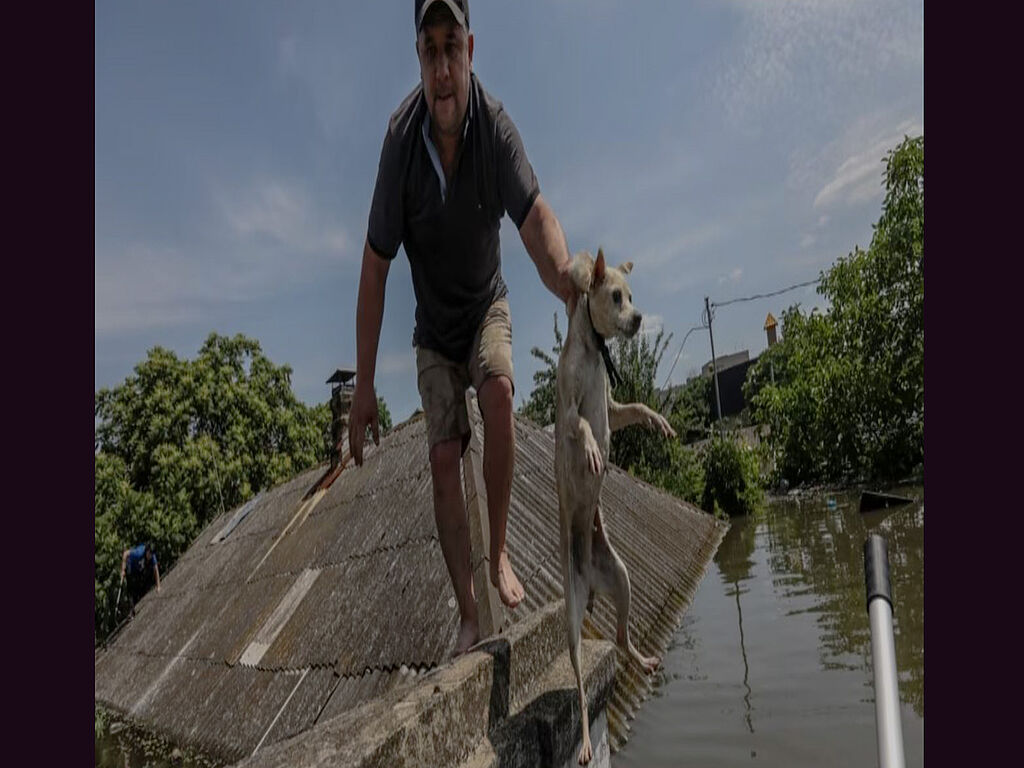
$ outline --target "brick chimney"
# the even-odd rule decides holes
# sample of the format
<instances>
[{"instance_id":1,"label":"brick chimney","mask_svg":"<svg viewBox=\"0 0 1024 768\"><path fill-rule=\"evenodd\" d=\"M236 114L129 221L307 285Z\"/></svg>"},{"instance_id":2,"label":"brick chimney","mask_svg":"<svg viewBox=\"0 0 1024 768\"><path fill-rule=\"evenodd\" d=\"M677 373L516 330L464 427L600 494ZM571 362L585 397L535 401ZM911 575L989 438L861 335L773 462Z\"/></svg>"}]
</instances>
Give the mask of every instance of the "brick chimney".
<instances>
[{"instance_id":1,"label":"brick chimney","mask_svg":"<svg viewBox=\"0 0 1024 768\"><path fill-rule=\"evenodd\" d=\"M770 347L777 343L777 324L776 320L770 312L767 315L764 327L767 334L767 345Z\"/></svg>"},{"instance_id":2,"label":"brick chimney","mask_svg":"<svg viewBox=\"0 0 1024 768\"><path fill-rule=\"evenodd\" d=\"M354 383L355 371L347 369L337 369L333 375L325 382L332 385L330 405L332 414L331 433L332 444L331 463L331 469L336 468L340 462L340 456L338 447L343 438L347 438L348 424L348 418L354 391Z\"/></svg>"}]
</instances>

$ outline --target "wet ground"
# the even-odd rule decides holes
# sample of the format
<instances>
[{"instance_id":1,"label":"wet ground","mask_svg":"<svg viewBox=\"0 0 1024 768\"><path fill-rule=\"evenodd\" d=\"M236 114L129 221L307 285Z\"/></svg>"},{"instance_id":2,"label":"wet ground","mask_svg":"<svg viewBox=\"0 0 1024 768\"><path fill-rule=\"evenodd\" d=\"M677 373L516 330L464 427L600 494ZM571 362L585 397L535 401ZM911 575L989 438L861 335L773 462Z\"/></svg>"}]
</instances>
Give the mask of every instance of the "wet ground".
<instances>
[{"instance_id":1,"label":"wet ground","mask_svg":"<svg viewBox=\"0 0 1024 768\"><path fill-rule=\"evenodd\" d=\"M823 494L796 500L773 501L767 510L751 518L735 518L665 658L660 685L632 725L629 743L611 760L615 768L671 766L853 766L878 765L869 621L865 602L863 544L869 529L887 539L894 601L895 639L906 766L923 766L923 606L924 518L923 487L894 489L917 500L913 504L866 515L858 513L859 493Z\"/></svg>"}]
</instances>

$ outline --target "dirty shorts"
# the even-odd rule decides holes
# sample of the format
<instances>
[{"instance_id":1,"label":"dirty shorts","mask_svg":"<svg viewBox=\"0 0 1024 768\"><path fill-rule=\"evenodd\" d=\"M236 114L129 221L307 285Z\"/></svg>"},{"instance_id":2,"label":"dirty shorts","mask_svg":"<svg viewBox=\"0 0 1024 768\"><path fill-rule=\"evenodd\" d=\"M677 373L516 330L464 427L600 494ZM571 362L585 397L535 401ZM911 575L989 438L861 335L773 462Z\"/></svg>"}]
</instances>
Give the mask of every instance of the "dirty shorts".
<instances>
[{"instance_id":1,"label":"dirty shorts","mask_svg":"<svg viewBox=\"0 0 1024 768\"><path fill-rule=\"evenodd\" d=\"M470 425L465 396L467 388L471 385L478 391L487 378L497 375L506 375L514 387L511 341L511 321L507 298L500 298L490 306L472 342L468 360L460 363L454 362L434 350L416 346L417 378L427 429L429 449L446 440L461 437L463 452L468 443Z\"/></svg>"}]
</instances>

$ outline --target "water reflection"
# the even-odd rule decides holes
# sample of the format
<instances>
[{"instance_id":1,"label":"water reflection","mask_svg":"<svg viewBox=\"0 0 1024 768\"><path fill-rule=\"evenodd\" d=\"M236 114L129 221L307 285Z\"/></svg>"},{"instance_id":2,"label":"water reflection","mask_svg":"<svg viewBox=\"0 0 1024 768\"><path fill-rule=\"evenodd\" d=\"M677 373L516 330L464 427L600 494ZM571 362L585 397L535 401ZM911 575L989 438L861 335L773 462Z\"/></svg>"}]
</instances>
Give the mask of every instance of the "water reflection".
<instances>
[{"instance_id":1,"label":"water reflection","mask_svg":"<svg viewBox=\"0 0 1024 768\"><path fill-rule=\"evenodd\" d=\"M664 683L651 703L644 706L632 724L630 740L612 761L619 768L667 768L682 765L725 768L752 761L762 768L829 765L838 768L859 768L877 763L876 732L869 624L864 586L863 545L870 528L887 539L894 601L894 628L906 765L923 766L923 488L896 490L919 500L914 504L862 517L857 493L823 495L773 502L755 517L735 518L665 657Z\"/></svg>"},{"instance_id":2,"label":"water reflection","mask_svg":"<svg viewBox=\"0 0 1024 768\"><path fill-rule=\"evenodd\" d=\"M753 562L752 556L755 545L755 530L749 523L749 518L735 518L720 546L715 559L723 581L732 587L730 595L735 597L742 663L744 671L743 683L744 689L745 723L749 733L754 733L751 698L752 692L749 683L749 664L747 656L740 597L748 591L741 588L741 582L750 579Z\"/></svg>"},{"instance_id":3,"label":"water reflection","mask_svg":"<svg viewBox=\"0 0 1024 768\"><path fill-rule=\"evenodd\" d=\"M739 599L741 582L751 578L756 529L760 527L766 547L773 589L780 598L815 596L809 607L804 599L790 613L816 613L819 630L819 660L824 669L858 669L867 672L866 685L871 686L870 627L865 601L863 561L863 544L869 531L879 532L887 540L894 605L894 631L901 700L910 705L918 716L923 717L923 557L923 502L865 515L859 513L857 492L834 496L836 503L832 509L824 497L807 500L788 500L772 503L759 519L735 519L715 558L723 580L733 585L736 594L737 618L742 634L742 615ZM910 488L902 491L922 499L922 488Z\"/></svg>"}]
</instances>

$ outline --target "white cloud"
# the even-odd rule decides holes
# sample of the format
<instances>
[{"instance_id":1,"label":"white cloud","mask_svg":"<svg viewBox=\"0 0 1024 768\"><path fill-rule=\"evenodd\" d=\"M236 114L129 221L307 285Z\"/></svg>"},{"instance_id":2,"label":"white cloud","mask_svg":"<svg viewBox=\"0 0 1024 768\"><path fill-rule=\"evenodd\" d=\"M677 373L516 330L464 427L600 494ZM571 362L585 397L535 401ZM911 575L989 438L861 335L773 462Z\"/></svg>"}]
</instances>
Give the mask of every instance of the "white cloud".
<instances>
[{"instance_id":1,"label":"white cloud","mask_svg":"<svg viewBox=\"0 0 1024 768\"><path fill-rule=\"evenodd\" d=\"M917 118L903 115L892 109L882 109L861 117L846 127L838 137L812 152L796 152L790 159L790 169L786 182L787 187L803 195L813 195L812 208L817 209L829 209L866 202L883 195L884 156L908 135L920 135L923 131L923 123ZM828 214L822 214L817 218L818 228L824 228L830 221Z\"/></svg>"},{"instance_id":2,"label":"white cloud","mask_svg":"<svg viewBox=\"0 0 1024 768\"><path fill-rule=\"evenodd\" d=\"M399 351L385 352L379 355L376 365L375 373L379 375L391 375L411 372L415 370L415 351L409 346L405 351Z\"/></svg>"},{"instance_id":3,"label":"white cloud","mask_svg":"<svg viewBox=\"0 0 1024 768\"><path fill-rule=\"evenodd\" d=\"M814 208L842 203L854 204L870 200L881 193L882 183L882 167L880 162L886 151L892 147L895 142L889 138L874 145L864 152L844 160L837 170L835 175L817 194L813 203Z\"/></svg>"},{"instance_id":4,"label":"white cloud","mask_svg":"<svg viewBox=\"0 0 1024 768\"><path fill-rule=\"evenodd\" d=\"M650 245L637 254L637 263L646 268L662 267L669 264L685 263L694 253L720 240L726 233L726 228L721 221L711 221L684 230L662 242Z\"/></svg>"},{"instance_id":5,"label":"white cloud","mask_svg":"<svg viewBox=\"0 0 1024 768\"><path fill-rule=\"evenodd\" d=\"M643 314L640 329L640 334L655 334L664 329L664 320L662 315L654 314Z\"/></svg>"},{"instance_id":6,"label":"white cloud","mask_svg":"<svg viewBox=\"0 0 1024 768\"><path fill-rule=\"evenodd\" d=\"M300 186L274 179L260 181L246 189L218 193L219 203L230 233L243 242L253 242L267 237L283 249L292 252L329 252L340 253L348 244L348 238L342 229L326 221L316 210L309 197Z\"/></svg>"},{"instance_id":7,"label":"white cloud","mask_svg":"<svg viewBox=\"0 0 1024 768\"><path fill-rule=\"evenodd\" d=\"M210 229L196 233L192 244L172 246L151 242L97 243L95 263L95 329L98 334L172 326L207 318L216 305L262 299L292 287L325 278L344 263L354 264L358 255L346 232L313 204L301 186L271 179L228 191L223 189L213 192L211 209L217 214Z\"/></svg>"},{"instance_id":8,"label":"white cloud","mask_svg":"<svg viewBox=\"0 0 1024 768\"><path fill-rule=\"evenodd\" d=\"M192 318L197 309L197 297L203 292L203 283L198 265L173 248L132 244L115 254L97 255L95 263L95 329L98 334L127 330L139 330L180 324Z\"/></svg>"},{"instance_id":9,"label":"white cloud","mask_svg":"<svg viewBox=\"0 0 1024 768\"><path fill-rule=\"evenodd\" d=\"M740 29L733 45L724 47L716 70L710 73L714 96L737 125L757 125L752 119L765 109L784 107L816 112L842 105L835 98L835 88L861 88L871 79L897 71L919 71L923 66L923 20L919 2L888 0L733 0L729 5L737 15Z\"/></svg>"},{"instance_id":10,"label":"white cloud","mask_svg":"<svg viewBox=\"0 0 1024 768\"><path fill-rule=\"evenodd\" d=\"M816 241L816 235L809 233L803 235L800 244L801 248L805 249L812 246Z\"/></svg>"},{"instance_id":11,"label":"white cloud","mask_svg":"<svg viewBox=\"0 0 1024 768\"><path fill-rule=\"evenodd\" d=\"M743 273L743 268L737 267L732 270L728 275L723 275L718 278L718 283L721 284L728 282L735 283L741 280Z\"/></svg>"}]
</instances>

